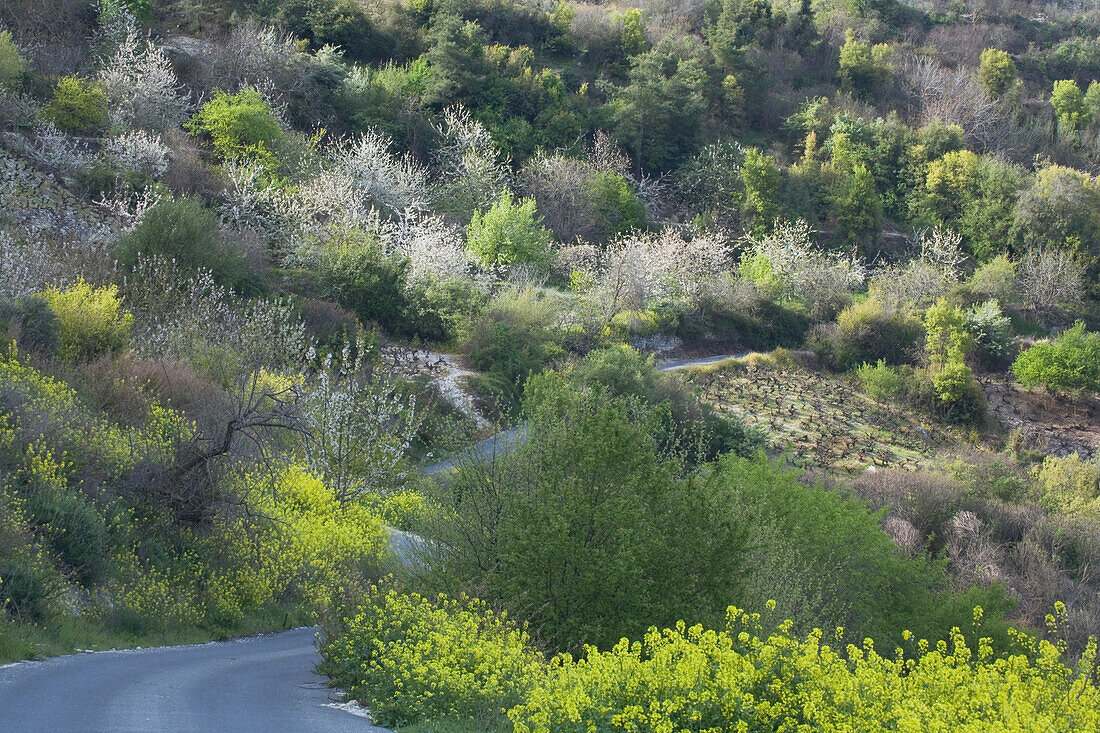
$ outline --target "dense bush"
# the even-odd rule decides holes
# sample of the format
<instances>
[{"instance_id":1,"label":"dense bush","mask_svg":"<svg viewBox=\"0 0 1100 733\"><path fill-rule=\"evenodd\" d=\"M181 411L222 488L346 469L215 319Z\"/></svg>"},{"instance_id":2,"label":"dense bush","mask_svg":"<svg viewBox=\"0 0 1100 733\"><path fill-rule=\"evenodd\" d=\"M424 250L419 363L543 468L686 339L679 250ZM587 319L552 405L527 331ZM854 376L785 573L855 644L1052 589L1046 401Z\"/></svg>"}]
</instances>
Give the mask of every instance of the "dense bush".
<instances>
[{"instance_id":1,"label":"dense bush","mask_svg":"<svg viewBox=\"0 0 1100 733\"><path fill-rule=\"evenodd\" d=\"M408 308L407 284L408 260L397 255L389 255L384 252L380 243L368 233L349 232L347 236L324 244L317 253L315 265L319 290L323 296L356 313L362 324L375 324L392 331L402 331L411 325L402 321Z\"/></svg>"},{"instance_id":2,"label":"dense bush","mask_svg":"<svg viewBox=\"0 0 1100 733\"><path fill-rule=\"evenodd\" d=\"M73 361L88 361L102 355L122 350L128 343L133 320L133 315L123 309L116 285L97 288L81 279L65 290L51 286L42 295L56 316L60 357Z\"/></svg>"},{"instance_id":3,"label":"dense bush","mask_svg":"<svg viewBox=\"0 0 1100 733\"><path fill-rule=\"evenodd\" d=\"M67 76L58 80L53 97L43 111L44 118L59 128L68 132L89 134L101 131L108 124L108 110L106 97L102 90L93 82L74 76Z\"/></svg>"},{"instance_id":4,"label":"dense bush","mask_svg":"<svg viewBox=\"0 0 1100 733\"><path fill-rule=\"evenodd\" d=\"M744 533L729 512L730 494L722 483L682 479L675 454L658 458L652 427L663 419L662 409L597 389L581 390L552 375L532 388L526 407L526 440L515 451L484 464L462 464L447 488L436 496L444 511L440 522L428 534L439 549L429 560L433 581L446 587L470 583L490 603L499 604L529 622L536 641L554 649L575 649L584 643L609 645L624 635L642 633L652 622L671 623L677 618L717 619L739 585Z\"/></svg>"},{"instance_id":5,"label":"dense bush","mask_svg":"<svg viewBox=\"0 0 1100 733\"><path fill-rule=\"evenodd\" d=\"M144 213L135 227L121 238L114 252L121 267L134 270L142 258L171 260L184 273L207 270L217 283L233 288L238 292L248 293L256 287L250 276L247 260L239 247L222 238L217 214L204 206L199 198L187 197L163 198Z\"/></svg>"},{"instance_id":6,"label":"dense bush","mask_svg":"<svg viewBox=\"0 0 1100 733\"><path fill-rule=\"evenodd\" d=\"M1034 471L1035 485L1040 503L1049 509L1064 515L1093 519L1100 519L1100 465L1094 462L1084 461L1074 452L1068 456L1060 458L1048 455Z\"/></svg>"},{"instance_id":7,"label":"dense bush","mask_svg":"<svg viewBox=\"0 0 1100 733\"><path fill-rule=\"evenodd\" d=\"M539 372L555 359L565 355L560 343L560 303L551 295L530 288L500 292L490 303L485 313L473 326L468 347L471 366L498 376L503 391L500 397L515 404L522 392L522 384L529 374Z\"/></svg>"},{"instance_id":8,"label":"dense bush","mask_svg":"<svg viewBox=\"0 0 1100 733\"><path fill-rule=\"evenodd\" d=\"M217 152L224 158L253 158L270 170L275 171L280 163L278 156L285 144L287 135L268 103L255 88L245 88L235 94L219 91L184 125L193 135L204 135L208 137Z\"/></svg>"},{"instance_id":9,"label":"dense bush","mask_svg":"<svg viewBox=\"0 0 1100 733\"><path fill-rule=\"evenodd\" d=\"M42 295L25 295L14 301L0 301L0 323L6 322L9 333L17 343L19 348L31 352L52 356L56 354L60 346L58 317L51 308L49 303Z\"/></svg>"},{"instance_id":10,"label":"dense bush","mask_svg":"<svg viewBox=\"0 0 1100 733\"><path fill-rule=\"evenodd\" d=\"M1021 383L1029 387L1042 386L1054 392L1077 393L1100 390L1100 334L1086 332L1084 322L1077 322L1073 327L1063 332L1051 342L1037 344L1022 352L1012 364L1012 370Z\"/></svg>"},{"instance_id":11,"label":"dense bush","mask_svg":"<svg viewBox=\"0 0 1100 733\"><path fill-rule=\"evenodd\" d=\"M836 351L836 364L843 370L862 363L873 363L880 359L891 365L911 363L917 358L922 331L920 322L907 314L888 311L881 301L869 298L843 310L837 318Z\"/></svg>"},{"instance_id":12,"label":"dense bush","mask_svg":"<svg viewBox=\"0 0 1100 733\"><path fill-rule=\"evenodd\" d=\"M373 589L356 607L346 610L347 616L336 628L326 629L327 641L322 645L320 669L357 700L368 706L376 723L398 726L429 721L452 721L488 725L499 724L503 711L521 702L539 678L542 657L532 648L527 634L477 600L439 598L433 601L418 595Z\"/></svg>"},{"instance_id":13,"label":"dense bush","mask_svg":"<svg viewBox=\"0 0 1100 733\"><path fill-rule=\"evenodd\" d=\"M350 0L284 0L278 4L277 19L296 37L308 40L316 50L328 45L338 47L350 58L361 61L386 58L393 49L393 41L378 31L371 19L360 5Z\"/></svg>"},{"instance_id":14,"label":"dense bush","mask_svg":"<svg viewBox=\"0 0 1100 733\"><path fill-rule=\"evenodd\" d=\"M536 217L536 205L534 199L527 199L516 202L510 192L505 191L488 210L475 212L467 229L467 248L470 258L485 267L497 267L518 264L546 264L551 237L549 232L541 226L541 220Z\"/></svg>"}]
</instances>

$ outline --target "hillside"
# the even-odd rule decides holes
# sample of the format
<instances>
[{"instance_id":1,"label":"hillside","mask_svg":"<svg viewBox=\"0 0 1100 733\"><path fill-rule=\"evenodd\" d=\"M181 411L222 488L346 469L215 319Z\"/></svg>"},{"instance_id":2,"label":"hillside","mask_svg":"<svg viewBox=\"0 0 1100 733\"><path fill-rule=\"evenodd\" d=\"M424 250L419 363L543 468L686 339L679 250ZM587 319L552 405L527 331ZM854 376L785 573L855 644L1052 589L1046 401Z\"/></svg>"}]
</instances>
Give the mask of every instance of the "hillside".
<instances>
[{"instance_id":1,"label":"hillside","mask_svg":"<svg viewBox=\"0 0 1100 733\"><path fill-rule=\"evenodd\" d=\"M320 670L385 725L402 730L729 730L777 727L1084 730L1097 724L1096 643L1100 622L1100 76L1100 9L1072 0L742 0L549 3L519 0L9 0L0 18L0 662L91 649L196 641L317 623L326 629Z\"/></svg>"}]
</instances>

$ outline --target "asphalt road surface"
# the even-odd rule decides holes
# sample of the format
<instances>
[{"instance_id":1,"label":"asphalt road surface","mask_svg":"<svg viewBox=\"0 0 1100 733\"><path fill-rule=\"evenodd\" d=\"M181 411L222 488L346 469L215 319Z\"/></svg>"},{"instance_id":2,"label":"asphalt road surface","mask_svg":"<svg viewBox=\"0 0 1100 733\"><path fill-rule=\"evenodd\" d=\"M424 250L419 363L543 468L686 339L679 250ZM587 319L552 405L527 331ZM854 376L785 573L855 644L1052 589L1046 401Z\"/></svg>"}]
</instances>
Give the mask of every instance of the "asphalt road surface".
<instances>
[{"instance_id":1,"label":"asphalt road surface","mask_svg":"<svg viewBox=\"0 0 1100 733\"><path fill-rule=\"evenodd\" d=\"M373 726L361 711L349 712L349 706L339 706L337 692L326 687L326 679L312 671L319 658L314 646L315 628L299 629L207 644L89 653L15 664L0 668L0 732L82 733L135 731L272 732L332 732L385 733L385 729Z\"/></svg>"},{"instance_id":2,"label":"asphalt road surface","mask_svg":"<svg viewBox=\"0 0 1100 733\"><path fill-rule=\"evenodd\" d=\"M339 703L339 693L326 687L326 679L312 671L319 658L314 645L316 629L302 628L234 640L195 645L79 654L0 667L0 732L84 733L137 731L242 733L246 732L387 733L386 729L373 726L362 710ZM501 433L471 448L462 459L482 459L507 452L524 440L525 432L521 425ZM393 544L398 555L407 559L422 540L416 536L393 529ZM664 362L659 369L669 371L721 361L733 355ZM457 459L447 459L424 470L435 473L453 468Z\"/></svg>"}]
</instances>

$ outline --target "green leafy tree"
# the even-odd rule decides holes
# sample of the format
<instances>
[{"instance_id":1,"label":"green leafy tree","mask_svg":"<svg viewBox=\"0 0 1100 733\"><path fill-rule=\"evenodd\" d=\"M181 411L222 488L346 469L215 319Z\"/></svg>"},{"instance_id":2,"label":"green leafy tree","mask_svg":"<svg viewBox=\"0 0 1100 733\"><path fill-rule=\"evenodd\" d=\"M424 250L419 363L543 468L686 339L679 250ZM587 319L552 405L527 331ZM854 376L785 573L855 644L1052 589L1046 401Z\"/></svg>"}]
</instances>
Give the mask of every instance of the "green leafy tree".
<instances>
[{"instance_id":1,"label":"green leafy tree","mask_svg":"<svg viewBox=\"0 0 1100 733\"><path fill-rule=\"evenodd\" d=\"M989 48L981 53L978 75L980 81L991 97L996 99L1005 95L1017 80L1017 70L1014 62L1009 54L1001 49Z\"/></svg>"},{"instance_id":2,"label":"green leafy tree","mask_svg":"<svg viewBox=\"0 0 1100 733\"><path fill-rule=\"evenodd\" d=\"M783 179L775 159L756 148L750 148L745 151L745 156L740 171L740 175L743 191L739 197L740 211L744 219L751 224L751 229L756 232L770 231L776 219L780 214L780 187Z\"/></svg>"},{"instance_id":3,"label":"green leafy tree","mask_svg":"<svg viewBox=\"0 0 1100 733\"><path fill-rule=\"evenodd\" d=\"M10 31L3 29L0 33L0 90L8 90L16 88L22 80L26 69L26 63L13 40Z\"/></svg>"},{"instance_id":4,"label":"green leafy tree","mask_svg":"<svg viewBox=\"0 0 1100 733\"><path fill-rule=\"evenodd\" d=\"M103 130L108 125L108 109L106 96L95 82L75 76L64 76L57 82L52 98L43 111L43 116L59 128L68 132L90 134Z\"/></svg>"},{"instance_id":5,"label":"green leafy tree","mask_svg":"<svg viewBox=\"0 0 1100 733\"><path fill-rule=\"evenodd\" d=\"M710 6L706 15L704 34L716 59L724 69L734 69L743 65L746 48L759 39L770 29L773 23L773 14L772 5L764 0L723 0Z\"/></svg>"},{"instance_id":6,"label":"green leafy tree","mask_svg":"<svg viewBox=\"0 0 1100 733\"><path fill-rule=\"evenodd\" d=\"M256 89L250 87L241 90L235 94L219 91L183 126L195 136L204 135L208 137L216 150L222 157L228 159L242 157L255 159L269 169L274 170L279 164L277 155L285 142L286 134L274 112Z\"/></svg>"},{"instance_id":7,"label":"green leafy tree","mask_svg":"<svg viewBox=\"0 0 1100 733\"><path fill-rule=\"evenodd\" d=\"M616 138L633 153L636 165L641 169L659 171L670 170L694 149L701 125L700 119L705 108L703 91L707 78L701 64L694 58L680 58L667 41L647 52L634 56L627 86L612 88L608 109Z\"/></svg>"},{"instance_id":8,"label":"green leafy tree","mask_svg":"<svg viewBox=\"0 0 1100 733\"><path fill-rule=\"evenodd\" d=\"M505 191L488 210L475 212L467 228L467 248L470 258L485 267L495 267L527 263L539 265L546 263L551 237L550 232L541 226L541 219L537 217L535 200L531 199L515 200L510 191Z\"/></svg>"},{"instance_id":9,"label":"green leafy tree","mask_svg":"<svg viewBox=\"0 0 1100 733\"><path fill-rule=\"evenodd\" d=\"M1077 394L1088 391L1100 393L1100 333L1087 332L1083 322L1079 321L1050 342L1037 344L1022 352L1013 363L1012 371L1021 383L1029 387L1042 386L1053 392Z\"/></svg>"},{"instance_id":10,"label":"green leafy tree","mask_svg":"<svg viewBox=\"0 0 1100 733\"><path fill-rule=\"evenodd\" d=\"M1086 103L1085 96L1075 80L1069 79L1055 81L1052 92L1051 103L1055 110L1059 126L1071 132L1078 131L1091 121L1091 111Z\"/></svg>"},{"instance_id":11,"label":"green leafy tree","mask_svg":"<svg viewBox=\"0 0 1100 733\"><path fill-rule=\"evenodd\" d=\"M489 70L484 59L484 32L475 21L466 21L457 10L448 5L435 14L426 35L427 49L423 57L428 62L428 76L426 82L426 101L437 104L449 104L460 100L474 105L485 84Z\"/></svg>"},{"instance_id":12,"label":"green leafy tree","mask_svg":"<svg viewBox=\"0 0 1100 733\"><path fill-rule=\"evenodd\" d=\"M1015 245L1021 249L1067 249L1074 253L1086 268L1087 282L1092 283L1092 288L1100 287L1100 185L1085 172L1057 165L1052 165L1037 171L1030 186L1021 192L1014 208L1011 235Z\"/></svg>"},{"instance_id":13,"label":"green leafy tree","mask_svg":"<svg viewBox=\"0 0 1100 733\"><path fill-rule=\"evenodd\" d=\"M1093 80L1089 85L1085 94L1085 101L1091 116L1092 123L1095 124L1100 120L1100 81Z\"/></svg>"},{"instance_id":14,"label":"green leafy tree","mask_svg":"<svg viewBox=\"0 0 1100 733\"><path fill-rule=\"evenodd\" d=\"M873 176L863 164L857 164L853 169L851 174L841 185L840 192L833 198L831 209L836 225L835 239L839 241L867 247L879 232L882 213L882 205L877 192Z\"/></svg>"},{"instance_id":15,"label":"green leafy tree","mask_svg":"<svg viewBox=\"0 0 1100 733\"><path fill-rule=\"evenodd\" d=\"M870 96L876 89L889 82L893 75L893 68L890 62L892 51L887 44L872 44L856 40L854 31L849 29L846 34L846 42L840 49L839 76L843 86L863 96Z\"/></svg>"}]
</instances>

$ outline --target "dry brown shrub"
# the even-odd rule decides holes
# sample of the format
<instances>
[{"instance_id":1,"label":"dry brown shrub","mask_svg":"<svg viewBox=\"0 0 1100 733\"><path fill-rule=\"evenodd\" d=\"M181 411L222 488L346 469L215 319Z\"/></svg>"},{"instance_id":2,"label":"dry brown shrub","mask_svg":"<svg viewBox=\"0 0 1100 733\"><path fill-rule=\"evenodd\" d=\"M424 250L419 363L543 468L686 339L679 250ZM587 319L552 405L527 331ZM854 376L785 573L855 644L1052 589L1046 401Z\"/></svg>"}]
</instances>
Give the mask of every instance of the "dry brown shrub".
<instances>
[{"instance_id":1,"label":"dry brown shrub","mask_svg":"<svg viewBox=\"0 0 1100 733\"><path fill-rule=\"evenodd\" d=\"M132 360L127 362L126 369L132 378L147 389L162 402L174 409L181 411L199 423L214 414L223 412L227 403L226 393L207 375L183 362L167 360L150 361Z\"/></svg>"},{"instance_id":2,"label":"dry brown shrub","mask_svg":"<svg viewBox=\"0 0 1100 733\"><path fill-rule=\"evenodd\" d=\"M858 496L869 502L874 509L887 508L894 515L908 522L920 532L922 536L933 540L933 549L938 549L947 533L950 521L959 510L965 508L966 496L964 487L955 478L930 472L913 472L897 469L862 473L852 479L851 486Z\"/></svg>"}]
</instances>

